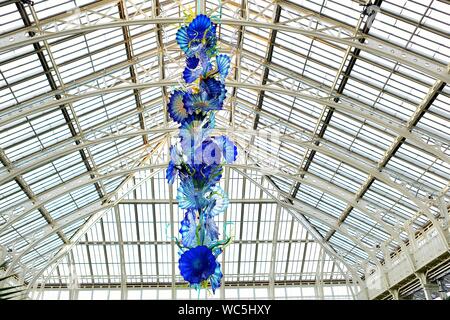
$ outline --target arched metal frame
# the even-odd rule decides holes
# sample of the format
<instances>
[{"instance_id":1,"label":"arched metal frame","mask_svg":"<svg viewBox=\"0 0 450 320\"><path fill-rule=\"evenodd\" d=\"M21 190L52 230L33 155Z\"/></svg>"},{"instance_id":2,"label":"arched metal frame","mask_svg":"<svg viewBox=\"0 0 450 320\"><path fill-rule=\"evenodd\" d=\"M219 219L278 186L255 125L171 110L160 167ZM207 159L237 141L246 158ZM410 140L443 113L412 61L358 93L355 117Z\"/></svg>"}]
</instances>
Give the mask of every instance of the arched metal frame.
<instances>
[{"instance_id":1,"label":"arched metal frame","mask_svg":"<svg viewBox=\"0 0 450 320\"><path fill-rule=\"evenodd\" d=\"M1 225L3 232L16 221L20 221L20 219L33 210L44 206L47 202L63 195L71 192L85 185L89 185L101 180L116 176L121 176L127 174L131 174L137 170L154 169L160 169L165 167L166 163L158 165L153 165L149 167L118 168L116 172L109 172L91 179L88 173L81 177L75 178L72 182L64 184L56 189L40 196L40 201L36 203L28 201L19 205L19 207L28 208L12 220L8 221L6 225ZM348 192L333 185L319 177L309 174L303 177L280 172L274 175L316 187L320 190L354 206L379 223L392 238L400 244L404 244L399 238L399 231L390 226L380 219L375 216L365 209L368 205L363 201L357 201L353 199L353 195ZM8 271L9 273L13 272L14 268L21 258L25 256L27 252L51 235L66 227L72 223L98 212L103 212L106 208L99 201L85 208L80 210L61 220L56 220L53 229L42 230L42 235L40 235L26 248L17 255L12 262ZM366 246L358 239L348 233L346 227L338 225L336 221L325 216L313 208L303 205L299 208L296 206L290 206L286 204L282 204L284 207L304 213L306 210L308 216L318 220L333 228L347 237L360 247L361 250L365 251L371 259L370 261L377 265L379 269L383 268L378 260L375 256L374 250ZM372 173L375 169L361 167L361 163L349 158L343 157L341 153L334 152L316 145L310 141L302 142L297 141L291 138L285 137L291 143L300 143L320 152L327 153L331 156L355 166L359 165L359 169ZM100 139L95 143L101 143L112 139L124 138L128 136L142 135L142 129L134 133L129 133L122 135L114 135L105 139ZM258 135L258 131L233 128L233 134ZM174 133L177 128L167 128L163 129L157 129L153 131L167 134ZM388 176L381 173L376 174L381 181L389 183L390 179ZM257 166L241 165L241 169L262 170ZM226 132L231 129L217 128L217 133ZM410 197L408 191L400 188L399 191ZM108 204L107 208L113 207L113 205ZM414 200L417 204L421 200ZM403 246L402 250L408 250ZM27 236L32 236L32 232ZM11 209L12 212L17 209ZM150 128L149 132L153 132Z\"/></svg>"},{"instance_id":2,"label":"arched metal frame","mask_svg":"<svg viewBox=\"0 0 450 320\"><path fill-rule=\"evenodd\" d=\"M392 238L403 243L399 240L397 231L369 212L364 207L364 201L359 203L351 199L352 195L320 178L310 174L301 177L280 172L274 175L290 179L312 186L341 200L350 203L386 228L386 232L391 233ZM42 235L38 235L32 243L14 258L7 272L11 273L16 265L27 252L53 234L73 223L79 220L110 208L114 207L115 203L111 203L108 201L99 201L73 213L70 216L60 220L56 220L53 229L43 230ZM285 208L292 209L306 215L311 218L316 219L329 226L334 228L339 232L350 239L359 246L361 250L366 251L372 262L381 269L383 268L375 255L374 250L366 246L358 239L348 233L347 228L342 225L338 225L336 221L326 216L316 209L294 199L294 205L278 202ZM112 173L108 173L102 177L97 177L93 179L81 179L77 178L72 185L66 185L51 193L52 195L41 197L44 199L39 203L35 204L35 208L43 206L47 202L72 191L77 188L81 187L85 184L91 184L98 180L105 179L112 176L128 174L132 174L137 171L152 169L161 169L166 167L167 163L155 164L148 166L139 166L132 168L121 168L116 172ZM239 168L243 169L260 171L261 167L246 165L230 165L229 167L237 169ZM26 215L29 210L22 213ZM20 220L20 216L15 220ZM362 264L359 268L363 269ZM110 194L107 198L111 198ZM268 172L264 169L263 172Z\"/></svg>"},{"instance_id":3,"label":"arched metal frame","mask_svg":"<svg viewBox=\"0 0 450 320\"><path fill-rule=\"evenodd\" d=\"M54 190L49 191L39 196L38 201L28 201L15 205L4 213L5 216L12 216L5 224L0 226L0 232L4 231L10 226L24 217L33 211L45 205L46 203L86 185L94 183L98 181L126 173L128 169L120 168L113 174L109 169L106 174L98 176L92 179L88 173L73 179ZM422 209L426 203L422 203L422 200L416 199L410 192L400 185L392 182L390 176L381 172L377 172L375 167L366 166L361 162L344 155L341 151L334 151L333 149L314 144L314 141L302 141L286 136L281 136L280 139L291 143L304 146L317 151L344 162L369 174L372 174L385 183L391 186L406 196L414 202ZM353 205L372 218L385 228L398 242L398 235L402 230L395 230L380 219L369 213L366 209L369 205L364 200L356 201L350 193L344 190L334 186L319 177L310 174L302 179L292 175L291 179L300 181L315 186L325 185L322 191L330 193L343 201ZM254 136L257 135L262 139L261 134L254 130L247 130L236 128L217 128L215 131L219 133L225 132L233 136L237 134ZM142 130L137 130L137 132L130 133L130 132L98 139L87 143L87 145L101 143L108 141L118 139L122 139L132 136L139 136L143 134ZM146 132L150 133L154 132L172 134L178 129L175 128L163 128L165 129L147 130ZM50 162L59 156L59 151L55 156L46 158L46 162ZM291 176L279 172L279 176L289 177ZM272 135L268 138L276 139L276 135ZM14 212L19 212L21 213L14 216ZM32 166L26 170L30 170L36 166ZM15 174L20 174L27 171L23 171ZM76 150L80 147L76 145Z\"/></svg>"},{"instance_id":4,"label":"arched metal frame","mask_svg":"<svg viewBox=\"0 0 450 320\"><path fill-rule=\"evenodd\" d=\"M103 216L110 210L111 210L120 202L122 198L139 185L134 185L131 189L125 190L120 197L113 195L114 201L104 205L100 208L90 211L92 215L88 223L72 238L72 242L69 245L65 246L52 258L47 262L45 267L41 268L37 273L33 274L33 278L28 285L28 290L36 290L38 285L37 281L42 273L49 267L52 266L52 271L60 259L64 257L90 228ZM241 175L259 187L268 196L278 203L278 205L288 210L298 222L304 225L305 221L299 216L293 212L300 214L304 214L310 217L318 218L318 215L324 215L320 211L306 204L299 203L294 205L281 201L268 190L241 170L253 170L258 171L262 169L255 166L233 165L227 165L226 167L236 171ZM362 289L356 287L362 286L357 273L352 266L345 262L345 260L331 248L329 244L321 242L326 252L332 257L344 265L352 276L351 280L355 288L349 287L355 297L357 291ZM150 170L152 173L138 183L141 184L158 173L161 169L167 166L167 163L163 164L136 167L133 172ZM311 232L316 241L321 241L319 235L311 229ZM319 218L320 220L325 222L330 219ZM347 236L352 237L352 236L343 231ZM347 273L341 269L342 274ZM53 271L48 272L49 276Z\"/></svg>"}]
</instances>

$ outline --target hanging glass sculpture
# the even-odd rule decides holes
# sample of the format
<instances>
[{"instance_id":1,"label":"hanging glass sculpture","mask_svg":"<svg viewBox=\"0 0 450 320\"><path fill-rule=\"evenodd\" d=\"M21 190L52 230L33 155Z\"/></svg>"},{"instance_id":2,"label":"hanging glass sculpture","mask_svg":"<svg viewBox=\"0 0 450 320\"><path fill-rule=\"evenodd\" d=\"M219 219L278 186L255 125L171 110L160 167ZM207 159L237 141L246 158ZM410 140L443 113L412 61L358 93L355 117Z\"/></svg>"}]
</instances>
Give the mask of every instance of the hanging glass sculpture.
<instances>
[{"instance_id":1,"label":"hanging glass sculpture","mask_svg":"<svg viewBox=\"0 0 450 320\"><path fill-rule=\"evenodd\" d=\"M180 230L181 238L176 240L179 250L179 268L182 276L194 289L206 288L210 285L213 292L220 286L222 277L221 266L217 259L231 238L219 240L219 231L214 218L225 211L229 202L227 195L219 185L223 170L223 164L235 162L237 155L237 146L226 136L212 136L212 131L215 125L215 113L223 108L226 92L224 81L230 69L230 57L217 52L216 24L207 15L198 15L187 25L181 27L176 34L177 43L186 55L186 66L182 75L187 86L172 91L167 107L169 116L180 125L178 141L170 149L170 161L165 175L169 183L173 183L178 174L180 181L177 196L179 207L185 210Z\"/></svg>"}]
</instances>

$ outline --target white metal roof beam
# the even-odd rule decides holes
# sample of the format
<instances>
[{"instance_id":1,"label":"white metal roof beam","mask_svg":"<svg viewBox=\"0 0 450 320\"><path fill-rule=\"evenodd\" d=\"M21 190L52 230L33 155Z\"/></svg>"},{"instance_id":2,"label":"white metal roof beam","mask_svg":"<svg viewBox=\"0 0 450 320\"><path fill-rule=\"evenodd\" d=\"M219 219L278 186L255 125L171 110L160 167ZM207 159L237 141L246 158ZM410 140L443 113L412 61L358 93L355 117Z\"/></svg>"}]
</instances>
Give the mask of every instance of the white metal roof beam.
<instances>
[{"instance_id":1,"label":"white metal roof beam","mask_svg":"<svg viewBox=\"0 0 450 320\"><path fill-rule=\"evenodd\" d=\"M55 232L66 227L75 222L88 216L93 215L98 212L102 212L107 209L112 207L122 199L118 199L112 204L107 201L93 203L84 208L74 212L70 215L56 221L56 225L53 230L49 230L36 238L28 247L21 251L20 256L16 257L15 262L16 263L32 248L36 246ZM300 210L313 218L318 219L331 226L336 224L329 217L325 217L325 215L314 208L295 200L295 208ZM134 171L141 170L164 168L167 164L162 164L160 165L153 165L136 167ZM358 240L352 236L341 226L339 230L349 238L360 244L362 250L364 250L364 245ZM247 168L249 166L236 165L228 165L236 170ZM282 205L291 208L291 205L283 202ZM261 170L257 167L250 167L251 170ZM365 250L368 250L367 246Z\"/></svg>"},{"instance_id":2,"label":"white metal roof beam","mask_svg":"<svg viewBox=\"0 0 450 320\"><path fill-rule=\"evenodd\" d=\"M438 80L430 89L423 101L419 105L414 113L408 122L407 127L408 129L412 130L415 125L417 124L424 113L431 105L445 85L443 82ZM378 162L377 167L381 170L386 166L389 161L395 154L397 150L401 147L405 140L405 138L401 136L398 136L393 143L385 153L384 157ZM374 179L371 175L364 183L359 190L357 195L358 199L362 198L369 188L374 181ZM342 213L339 219L340 223L343 223L353 209L353 206L348 206ZM331 229L325 238L329 240L335 231Z\"/></svg>"},{"instance_id":3,"label":"white metal roof beam","mask_svg":"<svg viewBox=\"0 0 450 320\"><path fill-rule=\"evenodd\" d=\"M226 25L237 26L243 26L283 31L295 34L301 34L313 38L319 38L361 49L376 55L384 57L412 67L435 78L449 83L450 76L447 72L447 66L437 61L419 55L411 51L371 37L366 37L365 43L360 43L357 38L350 39L343 37L334 36L320 31L309 30L304 28L281 24L265 23L251 20L229 19L222 19L221 23ZM98 23L94 25L71 25L67 28L73 28L55 32L47 32L39 34L39 30L33 30L38 34L31 38L26 37L21 31L14 34L10 34L0 37L0 52L15 49L26 45L45 40L87 32L108 28L116 28L124 26L155 24L179 24L184 22L184 18L165 18L159 17L151 19L134 19L102 23Z\"/></svg>"},{"instance_id":4,"label":"white metal roof beam","mask_svg":"<svg viewBox=\"0 0 450 320\"><path fill-rule=\"evenodd\" d=\"M133 48L131 37L130 30L128 26L123 26L122 31L125 43L125 45L127 60L132 61L134 57L134 53ZM138 89L133 90L136 105L136 109L139 111L138 116L141 128L141 129L146 130L146 125L143 112L143 105L140 92ZM119 17L124 20L128 19L127 7L124 0L120 0L118 4ZM138 83L136 65L132 64L129 68L132 83ZM142 137L143 139L143 143L146 144L148 143L148 136L144 134Z\"/></svg>"},{"instance_id":5,"label":"white metal roof beam","mask_svg":"<svg viewBox=\"0 0 450 320\"><path fill-rule=\"evenodd\" d=\"M295 91L272 85L257 85L253 84L230 81L225 84L232 87L242 88L259 91L263 90L291 96L324 105L330 106L345 113L350 114L364 118L382 126L394 132L398 135L408 139L419 147L446 162L450 163L450 157L441 150L441 146L435 146L425 143L422 138L408 129L402 124L393 122L393 120L385 115L368 109L364 105L353 103L351 104L343 102L337 103L325 97L321 98ZM9 114L0 118L0 126L13 121L17 118L18 114L21 116L26 116L55 107L62 103L66 104L81 100L90 97L113 92L148 88L164 86L177 85L178 81L168 80L150 83L134 84L123 84L105 88L96 88L82 94L72 96L56 101L51 101L23 110Z\"/></svg>"},{"instance_id":6,"label":"white metal roof beam","mask_svg":"<svg viewBox=\"0 0 450 320\"><path fill-rule=\"evenodd\" d=\"M0 174L0 184L3 184L14 179L17 175L23 174L53 161L59 158L70 154L82 148L89 147L100 144L118 140L124 140L139 136L145 133L151 134L154 143L165 134L175 135L177 128L173 127L160 126L150 129L145 130L137 129L133 126L127 127L126 126L117 131L109 134L100 131L100 137L92 139L85 138L83 144L62 146L42 153L43 156L31 161L20 160L13 163L11 169L7 172ZM372 161L358 154L354 154L330 141L312 137L309 133L299 130L304 140L300 140L297 138L293 138L288 134L276 135L274 134L269 136L254 130L243 127L219 127L214 129L218 134L223 132L232 134L237 133L254 136L255 135L264 138L275 139L296 145L305 146L309 146L311 142L319 141L321 145L313 148L329 149L328 153L332 153L334 158L341 160L343 155L356 159L371 167L376 168L376 164ZM415 186L416 182L400 175L386 170L385 172ZM264 111L264 116L270 118ZM370 171L365 172L370 173Z\"/></svg>"},{"instance_id":7,"label":"white metal roof beam","mask_svg":"<svg viewBox=\"0 0 450 320\"><path fill-rule=\"evenodd\" d=\"M267 46L265 60L268 64L272 61L273 53L277 34L277 30L272 29L270 31ZM279 23L281 15L281 6L277 3L273 11L273 16L272 23L275 24ZM255 107L256 111L260 111L263 106L265 94L265 90L261 90L258 95L257 101ZM263 72L261 76L261 84L266 86L268 79L270 70L266 65ZM259 115L260 114L256 113L254 118L253 129L257 129L259 121Z\"/></svg>"},{"instance_id":8,"label":"white metal roof beam","mask_svg":"<svg viewBox=\"0 0 450 320\"><path fill-rule=\"evenodd\" d=\"M330 92L334 95L334 92L331 87L326 86L318 81L311 79L272 62L267 64L264 60L252 53L247 51L243 51L242 55L246 58L263 65L267 65L272 70L296 80L307 85L317 89L323 92ZM340 94L339 96L344 102L361 106L361 108L374 110L372 107L344 94ZM402 123L399 119L386 114L383 115L391 120L388 121L395 123ZM417 129L417 131L426 135L430 136L435 139L439 139L427 131L426 133L423 129Z\"/></svg>"},{"instance_id":9,"label":"white metal roof beam","mask_svg":"<svg viewBox=\"0 0 450 320\"><path fill-rule=\"evenodd\" d=\"M116 229L118 237L119 243L120 270L121 274L121 300L126 300L127 298L127 277L125 257L123 240L122 223L121 224L120 210L118 205L115 205L113 209L114 209L115 218L116 224Z\"/></svg>"},{"instance_id":10,"label":"white metal roof beam","mask_svg":"<svg viewBox=\"0 0 450 320\"><path fill-rule=\"evenodd\" d=\"M75 178L70 181L59 186L55 190L51 190L38 196L42 200L38 203L24 202L19 204L5 211L6 215L12 217L6 224L2 225L2 230L16 221L18 221L26 215L43 205L47 202L85 185L90 184L98 180L110 178L118 175L122 175L129 170L134 170L134 168L125 168L107 165L112 169L108 169L104 175L99 175L96 179L92 180L87 174ZM337 157L341 160L350 164L356 165L356 162L350 158L343 157L343 154L339 152L331 153L328 149L306 142L310 147L333 157ZM369 216L373 216L365 210L365 205L359 201L353 201L351 195L341 198L342 192L338 191L336 193L339 198L348 203L352 203ZM285 175L280 172L274 175L280 175L292 178L313 185L317 185L316 181L322 181L322 179L311 174L309 174L303 180L295 176ZM397 232L389 231L390 227L381 220L375 217L375 221L384 226L389 233L396 235ZM366 168L365 170L369 173L373 173L375 169ZM323 192L330 192L330 188L328 186ZM364 169L358 161L358 169ZM17 210L20 214L16 216L14 214ZM239 132L239 130L234 129L234 133ZM383 178L384 181L389 181L389 179ZM295 142L295 139L291 141Z\"/></svg>"},{"instance_id":11,"label":"white metal roof beam","mask_svg":"<svg viewBox=\"0 0 450 320\"><path fill-rule=\"evenodd\" d=\"M347 60L352 48L348 47L343 57L339 68L337 72L332 86L330 89L330 94L342 94L348 81L350 75L357 60L361 50L357 48L355 48L346 67L345 67ZM317 120L314 131L314 134L322 138L323 138L327 129L328 125L331 121L334 110L332 107L324 105L321 113ZM299 165L299 171L303 170L308 171L316 153L313 149L311 152L305 152L303 157ZM362 13L353 33L354 37L360 32L360 27L364 18L364 14ZM292 196L295 198L300 187L300 182L292 186L291 191ZM366 22L361 33L367 35L370 29L370 25ZM377 0L374 5L380 7L382 0ZM335 88L340 78L343 73L343 77L337 89ZM339 102L340 98L338 96L333 99L334 102ZM358 40L364 43L364 37Z\"/></svg>"},{"instance_id":12,"label":"white metal roof beam","mask_svg":"<svg viewBox=\"0 0 450 320\"><path fill-rule=\"evenodd\" d=\"M430 63L429 58L412 51L400 47L395 44L371 35L361 35L361 37L366 38L368 42L365 42L366 48L362 47L359 47L360 49L373 53L373 48L377 47L383 51L389 51L396 54L404 55L409 58L414 62L419 62L420 68L425 67L427 62ZM351 32L354 28L353 26L329 16L324 15L307 8L288 0L276 0L282 6L297 12L300 14L312 15L317 21L322 21L328 24L339 26ZM450 76L446 70L446 66L438 61L434 61L438 64L432 66L434 67L438 72L446 77ZM394 58L388 58L403 64L403 62ZM435 77L437 80L441 77ZM440 79L447 82L449 82L444 79ZM425 71L421 70L426 74L428 74ZM402 19L399 16L398 19ZM446 71L448 75L445 75Z\"/></svg>"},{"instance_id":13,"label":"white metal roof beam","mask_svg":"<svg viewBox=\"0 0 450 320\"><path fill-rule=\"evenodd\" d=\"M332 89L326 87L314 80L309 79L303 76L272 63L268 64L253 54L249 52L241 50L241 54L247 58L259 63L283 74L320 90L330 91ZM148 52L143 54L138 55L136 59L131 62L127 61L107 68L101 72L96 72L77 80L73 81L66 85L67 89L74 88L88 81L97 80L117 70L131 65L137 63L140 59L144 59L149 56ZM55 91L53 91L45 94L42 94L37 97L30 99L26 102L18 104L13 108L11 107L0 113L0 123L4 124L6 123L2 121L7 119L9 113L23 108L26 109L35 109L39 107L44 103L43 99L49 98L51 100ZM343 98L351 104L356 104L362 108L373 109L369 106L367 106L360 102L346 96L342 94L341 98ZM440 141L435 136L420 129L418 133L426 135L437 141ZM395 123L399 123L399 120L387 115L383 114L387 121ZM158 53L157 49L156 51L151 53L150 56ZM23 110L17 116L24 115ZM14 117L15 123L17 123L16 117ZM236 87L233 87L233 91L235 92Z\"/></svg>"}]
</instances>

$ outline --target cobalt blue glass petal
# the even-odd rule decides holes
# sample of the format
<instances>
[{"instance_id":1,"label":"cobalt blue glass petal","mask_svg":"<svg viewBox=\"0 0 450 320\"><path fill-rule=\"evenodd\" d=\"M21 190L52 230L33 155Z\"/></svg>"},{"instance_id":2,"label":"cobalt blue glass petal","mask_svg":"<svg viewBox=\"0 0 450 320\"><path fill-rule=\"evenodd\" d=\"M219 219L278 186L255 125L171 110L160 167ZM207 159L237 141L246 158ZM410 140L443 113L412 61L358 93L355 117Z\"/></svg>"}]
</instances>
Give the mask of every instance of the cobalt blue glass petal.
<instances>
[{"instance_id":1,"label":"cobalt blue glass petal","mask_svg":"<svg viewBox=\"0 0 450 320\"><path fill-rule=\"evenodd\" d=\"M188 68L185 68L183 72L183 78L186 83L191 83L197 80L202 73L202 69L197 69L193 70Z\"/></svg>"},{"instance_id":2,"label":"cobalt blue glass petal","mask_svg":"<svg viewBox=\"0 0 450 320\"><path fill-rule=\"evenodd\" d=\"M183 79L184 79L186 83L191 83L198 79L198 78L203 72L203 70L201 66L199 66L199 62L200 62L199 58L193 57L188 57L186 60L186 67L183 72Z\"/></svg>"},{"instance_id":3,"label":"cobalt blue glass petal","mask_svg":"<svg viewBox=\"0 0 450 320\"><path fill-rule=\"evenodd\" d=\"M179 123L181 123L186 119L188 115L184 106L183 100L184 92L180 90L175 90L172 94L169 101L168 106L168 111L170 115L173 120Z\"/></svg>"},{"instance_id":4,"label":"cobalt blue glass petal","mask_svg":"<svg viewBox=\"0 0 450 320\"><path fill-rule=\"evenodd\" d=\"M215 105L214 103L215 108L212 110L218 110L222 109L224 98L225 100L227 89L226 91L225 84L220 81L215 79L216 78L207 78L200 82L200 89L207 93L210 98L214 100Z\"/></svg>"},{"instance_id":5,"label":"cobalt blue glass petal","mask_svg":"<svg viewBox=\"0 0 450 320\"><path fill-rule=\"evenodd\" d=\"M216 267L213 274L209 277L209 279L213 293L215 293L215 290L220 287L221 283L221 278L222 280L223 275L221 271L221 267L220 263L216 261Z\"/></svg>"},{"instance_id":6,"label":"cobalt blue glass petal","mask_svg":"<svg viewBox=\"0 0 450 320\"><path fill-rule=\"evenodd\" d=\"M212 275L216 272L217 264L216 260L210 249L205 246L198 246L184 252L181 256L179 260L179 266L180 272L183 278L191 284L198 284L203 281L208 279Z\"/></svg>"},{"instance_id":7,"label":"cobalt blue glass petal","mask_svg":"<svg viewBox=\"0 0 450 320\"><path fill-rule=\"evenodd\" d=\"M213 27L211 21L209 17L201 14L196 17L189 25L187 29L187 33L190 40L196 39L198 40L202 40L206 38L207 37L211 37L211 28Z\"/></svg>"},{"instance_id":8,"label":"cobalt blue glass petal","mask_svg":"<svg viewBox=\"0 0 450 320\"><path fill-rule=\"evenodd\" d=\"M206 78L205 80L204 78L200 85L201 89L205 91L208 95L209 96L213 98L220 96L224 87L223 83L219 81L214 78Z\"/></svg>"},{"instance_id":9,"label":"cobalt blue glass petal","mask_svg":"<svg viewBox=\"0 0 450 320\"><path fill-rule=\"evenodd\" d=\"M221 54L216 57L217 69L222 81L226 78L229 72L230 67L231 59L228 55Z\"/></svg>"},{"instance_id":10,"label":"cobalt blue glass petal","mask_svg":"<svg viewBox=\"0 0 450 320\"><path fill-rule=\"evenodd\" d=\"M208 184L211 188L213 186L221 179L223 171L223 167L220 165L211 165L204 168L206 169L202 170L206 173L204 175L208 177Z\"/></svg>"},{"instance_id":11,"label":"cobalt blue glass petal","mask_svg":"<svg viewBox=\"0 0 450 320\"><path fill-rule=\"evenodd\" d=\"M183 99L184 106L188 114L192 115L193 114L195 110L193 104L193 100L192 95L193 97L194 93L188 92L184 94Z\"/></svg>"},{"instance_id":12,"label":"cobalt blue glass petal","mask_svg":"<svg viewBox=\"0 0 450 320\"><path fill-rule=\"evenodd\" d=\"M199 58L195 57L188 57L186 60L186 67L190 69L196 69L199 64Z\"/></svg>"},{"instance_id":13,"label":"cobalt blue glass petal","mask_svg":"<svg viewBox=\"0 0 450 320\"><path fill-rule=\"evenodd\" d=\"M211 140L207 140L202 143L201 147L199 146L195 151L195 157L198 162L199 160L207 165L216 164L220 164L221 156L221 150L217 144L212 140L210 139Z\"/></svg>"},{"instance_id":14,"label":"cobalt blue glass petal","mask_svg":"<svg viewBox=\"0 0 450 320\"><path fill-rule=\"evenodd\" d=\"M227 89L226 91L225 86L226 85L222 84L222 88L221 93L218 98L220 105L220 109L222 109L223 103L226 97Z\"/></svg>"},{"instance_id":15,"label":"cobalt blue glass petal","mask_svg":"<svg viewBox=\"0 0 450 320\"><path fill-rule=\"evenodd\" d=\"M175 164L171 161L170 161L166 170L166 179L167 179L169 184L173 184L174 181L178 172L178 170L175 166Z\"/></svg>"},{"instance_id":16,"label":"cobalt blue glass petal","mask_svg":"<svg viewBox=\"0 0 450 320\"><path fill-rule=\"evenodd\" d=\"M198 94L188 94L183 97L183 101L187 111L191 113L197 112L206 113L213 110L220 110L221 106L219 102L218 98L211 98L206 92L202 92Z\"/></svg>"}]
</instances>

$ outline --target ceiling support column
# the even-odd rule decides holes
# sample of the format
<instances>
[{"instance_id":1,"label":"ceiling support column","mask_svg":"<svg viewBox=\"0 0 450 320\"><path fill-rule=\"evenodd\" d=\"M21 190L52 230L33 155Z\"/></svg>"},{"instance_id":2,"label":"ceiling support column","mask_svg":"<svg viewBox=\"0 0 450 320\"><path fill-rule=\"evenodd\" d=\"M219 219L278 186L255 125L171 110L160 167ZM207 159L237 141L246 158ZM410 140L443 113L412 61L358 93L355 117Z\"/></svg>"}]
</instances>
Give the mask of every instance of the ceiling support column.
<instances>
[{"instance_id":1,"label":"ceiling support column","mask_svg":"<svg viewBox=\"0 0 450 320\"><path fill-rule=\"evenodd\" d=\"M281 212L281 206L278 204L276 208L275 219L272 244L271 257L269 273L269 298L273 300L275 299L275 273L276 267L277 249L278 237Z\"/></svg>"},{"instance_id":2,"label":"ceiling support column","mask_svg":"<svg viewBox=\"0 0 450 320\"><path fill-rule=\"evenodd\" d=\"M119 205L117 204L114 208L117 232L119 243L120 264L121 276L121 300L126 300L127 298L127 277L125 263L125 259L124 246L122 228L120 214Z\"/></svg>"}]
</instances>

